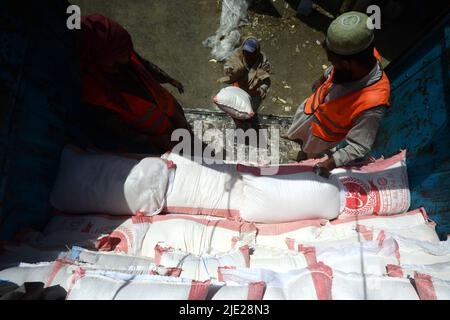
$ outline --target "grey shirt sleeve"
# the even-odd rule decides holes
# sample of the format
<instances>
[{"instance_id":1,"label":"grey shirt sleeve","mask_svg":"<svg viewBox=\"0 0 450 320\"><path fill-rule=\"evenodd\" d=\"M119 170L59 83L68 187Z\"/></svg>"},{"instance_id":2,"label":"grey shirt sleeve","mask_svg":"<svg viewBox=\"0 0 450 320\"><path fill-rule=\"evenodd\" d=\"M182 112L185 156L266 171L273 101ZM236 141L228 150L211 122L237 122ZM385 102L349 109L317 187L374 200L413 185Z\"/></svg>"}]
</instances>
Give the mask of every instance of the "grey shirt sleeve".
<instances>
[{"instance_id":1,"label":"grey shirt sleeve","mask_svg":"<svg viewBox=\"0 0 450 320\"><path fill-rule=\"evenodd\" d=\"M354 125L348 133L346 137L347 146L339 149L332 155L337 166L343 166L351 162L367 155L371 149L376 137L380 123L384 116L386 111L386 106L379 106L363 112L358 116L354 122Z\"/></svg>"}]
</instances>

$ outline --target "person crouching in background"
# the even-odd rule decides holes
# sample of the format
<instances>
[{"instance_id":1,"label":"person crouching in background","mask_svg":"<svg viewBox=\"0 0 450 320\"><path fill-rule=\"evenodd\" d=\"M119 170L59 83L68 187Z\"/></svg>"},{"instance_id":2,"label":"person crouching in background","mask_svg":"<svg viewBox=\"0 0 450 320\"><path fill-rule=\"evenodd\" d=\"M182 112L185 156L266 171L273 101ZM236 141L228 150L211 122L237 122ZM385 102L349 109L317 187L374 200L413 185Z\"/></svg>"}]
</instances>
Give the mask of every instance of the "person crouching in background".
<instances>
[{"instance_id":1,"label":"person crouching in background","mask_svg":"<svg viewBox=\"0 0 450 320\"><path fill-rule=\"evenodd\" d=\"M224 65L224 74L226 75L218 80L219 83L229 84L240 88L245 91L251 96L252 106L255 116L249 120L240 120L234 119L237 128L247 129L257 124L257 110L261 104L263 99L267 96L268 91L271 84L270 75L271 66L266 56L261 50L260 44L256 38L252 37L247 37L242 44L226 61Z\"/></svg>"}]
</instances>

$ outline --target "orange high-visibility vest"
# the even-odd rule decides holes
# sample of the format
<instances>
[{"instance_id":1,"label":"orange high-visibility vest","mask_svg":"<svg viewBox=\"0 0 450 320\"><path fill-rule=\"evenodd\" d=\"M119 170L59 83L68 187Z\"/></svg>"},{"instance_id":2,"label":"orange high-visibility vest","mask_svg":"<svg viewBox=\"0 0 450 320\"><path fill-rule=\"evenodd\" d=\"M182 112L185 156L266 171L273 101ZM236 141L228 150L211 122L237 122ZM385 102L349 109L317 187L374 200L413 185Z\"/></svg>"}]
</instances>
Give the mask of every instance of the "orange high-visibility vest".
<instances>
[{"instance_id":1,"label":"orange high-visibility vest","mask_svg":"<svg viewBox=\"0 0 450 320\"><path fill-rule=\"evenodd\" d=\"M86 76L83 80L83 97L88 97L87 101L92 104L104 107L114 111L119 114L120 118L134 128L154 135L169 133L172 128L170 119L174 114L174 99L172 95L156 81L133 52L131 56L130 66L148 91L155 101L148 100L122 91L118 92L121 102L114 99L110 99L105 95L101 94L97 84L94 79Z\"/></svg>"},{"instance_id":2,"label":"orange high-visibility vest","mask_svg":"<svg viewBox=\"0 0 450 320\"><path fill-rule=\"evenodd\" d=\"M390 106L389 97L390 99L390 83L388 78L384 71L380 80L366 87L338 98L325 102L325 98L334 78L334 67L329 77L307 100L304 107L304 113L313 117L312 122L312 134L328 142L338 142L344 139L352 127L355 119L363 112L369 109L382 105L387 107ZM379 54L375 51L375 55L378 61L380 60Z\"/></svg>"}]
</instances>

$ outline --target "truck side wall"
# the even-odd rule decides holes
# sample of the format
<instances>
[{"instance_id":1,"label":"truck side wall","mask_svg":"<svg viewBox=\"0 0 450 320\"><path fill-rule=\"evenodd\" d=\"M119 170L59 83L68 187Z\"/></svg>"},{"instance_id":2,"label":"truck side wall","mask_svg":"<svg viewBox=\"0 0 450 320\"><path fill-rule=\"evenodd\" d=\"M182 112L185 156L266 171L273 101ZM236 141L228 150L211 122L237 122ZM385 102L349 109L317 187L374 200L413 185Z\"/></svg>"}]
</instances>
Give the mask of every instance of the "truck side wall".
<instances>
[{"instance_id":1,"label":"truck side wall","mask_svg":"<svg viewBox=\"0 0 450 320\"><path fill-rule=\"evenodd\" d=\"M383 121L373 151L376 156L388 156L396 152L400 149L407 149L407 158L409 181L412 194L412 208L424 206L431 217L438 224L437 231L443 237L450 232L450 134L449 125L450 103L450 72L449 68L450 60L450 15L447 14L437 23L432 31L427 33L414 47L386 68L391 82L391 93L392 107Z\"/></svg>"},{"instance_id":2,"label":"truck side wall","mask_svg":"<svg viewBox=\"0 0 450 320\"><path fill-rule=\"evenodd\" d=\"M69 4L65 1L54 0L26 1L8 1L0 1L0 19L1 23L0 40L0 97L1 101L0 116L0 239L10 239L20 229L27 227L42 228L46 223L50 213L49 194L58 169L59 156L65 142L69 135L77 135L76 128L72 124L77 122L77 113L80 95L77 63L72 46L71 33L66 26L66 9Z\"/></svg>"}]
</instances>

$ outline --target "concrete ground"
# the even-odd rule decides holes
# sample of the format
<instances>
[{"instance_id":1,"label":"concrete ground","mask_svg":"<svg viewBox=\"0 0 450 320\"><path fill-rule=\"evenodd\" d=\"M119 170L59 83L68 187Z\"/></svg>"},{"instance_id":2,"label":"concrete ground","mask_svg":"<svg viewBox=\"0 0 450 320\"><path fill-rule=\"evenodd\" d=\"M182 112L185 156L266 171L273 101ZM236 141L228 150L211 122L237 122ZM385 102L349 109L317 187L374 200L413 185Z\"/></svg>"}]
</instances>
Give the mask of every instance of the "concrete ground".
<instances>
[{"instance_id":1,"label":"concrete ground","mask_svg":"<svg viewBox=\"0 0 450 320\"><path fill-rule=\"evenodd\" d=\"M218 110L212 103L212 97L222 88L216 81L222 74L222 64L211 62L210 49L202 47L202 41L214 34L219 25L221 8L221 0L70 0L80 6L83 15L94 13L101 13L121 23L131 34L137 51L185 85L185 94L181 95L169 85L168 88L186 109L195 108ZM260 108L258 113L290 116L295 113L297 107L311 92L311 85L320 75L328 64L325 54L319 43L324 40L326 30L334 15L338 15L341 1L314 1L319 4L308 19L298 20L295 9L300 0L255 0L255 7L249 12L251 25L240 29L242 36L253 35L260 39L264 51L273 65L272 89ZM377 33L377 46L387 62L399 54L423 26L415 21L392 23L383 19L383 29Z\"/></svg>"},{"instance_id":2,"label":"concrete ground","mask_svg":"<svg viewBox=\"0 0 450 320\"><path fill-rule=\"evenodd\" d=\"M214 34L219 25L221 8L215 0L137 0L133 1L115 0L72 0L71 2L80 6L82 14L101 13L121 23L131 34L137 51L185 85L185 95L180 95L171 86L167 86L182 104L184 108L211 108L217 110L212 102L212 98L222 87L216 81L222 74L222 64L210 62L210 49L202 47L202 41ZM252 26L242 28L240 33L244 36L252 34L261 39L262 47L273 65L272 90L260 108L260 113L266 114L289 115L294 113L297 105L303 101L310 91L311 82L318 78L327 62L324 52L316 42L324 39L323 33L306 25L295 17L296 11L283 0L269 1L282 17L250 12ZM271 13L270 9L264 13Z\"/></svg>"}]
</instances>

